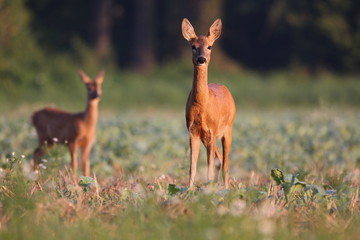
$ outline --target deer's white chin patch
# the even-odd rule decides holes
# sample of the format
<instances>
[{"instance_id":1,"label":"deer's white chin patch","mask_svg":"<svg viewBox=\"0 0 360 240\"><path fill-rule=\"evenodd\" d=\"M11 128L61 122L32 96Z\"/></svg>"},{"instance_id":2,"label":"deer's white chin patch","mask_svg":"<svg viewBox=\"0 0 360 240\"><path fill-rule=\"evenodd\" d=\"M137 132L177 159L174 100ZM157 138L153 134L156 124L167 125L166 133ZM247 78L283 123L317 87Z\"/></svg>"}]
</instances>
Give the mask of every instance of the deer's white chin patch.
<instances>
[{"instance_id":1,"label":"deer's white chin patch","mask_svg":"<svg viewBox=\"0 0 360 240\"><path fill-rule=\"evenodd\" d=\"M196 66L205 66L207 64L205 63L196 63Z\"/></svg>"}]
</instances>

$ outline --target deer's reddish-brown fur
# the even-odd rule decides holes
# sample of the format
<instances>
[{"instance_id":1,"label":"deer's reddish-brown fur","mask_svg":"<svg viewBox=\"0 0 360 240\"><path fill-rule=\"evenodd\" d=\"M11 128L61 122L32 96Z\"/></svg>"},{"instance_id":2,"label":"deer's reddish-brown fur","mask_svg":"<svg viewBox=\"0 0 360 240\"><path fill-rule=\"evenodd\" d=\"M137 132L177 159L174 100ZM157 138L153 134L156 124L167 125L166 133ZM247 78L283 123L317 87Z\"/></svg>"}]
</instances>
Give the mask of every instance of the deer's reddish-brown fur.
<instances>
[{"instance_id":1,"label":"deer's reddish-brown fur","mask_svg":"<svg viewBox=\"0 0 360 240\"><path fill-rule=\"evenodd\" d=\"M222 24L220 19L216 20L209 29L209 33L205 36L197 36L191 23L186 18L182 22L182 33L184 37L190 44L192 48L192 60L194 67L194 75L192 88L189 95L186 106L186 118L187 126L190 136L190 170L189 185L191 188L194 184L200 145L200 139L207 150L208 180L212 181L214 178L214 159L218 160L217 169L217 179L219 179L220 169L222 169L223 173L225 188L228 188L229 183L228 164L229 160L228 157L232 141L232 127L236 112L235 102L229 90L224 85L216 84L208 84L208 65L210 61L211 50L214 42L221 35ZM222 155L216 145L216 139L221 139L222 143L223 153Z\"/></svg>"},{"instance_id":2,"label":"deer's reddish-brown fur","mask_svg":"<svg viewBox=\"0 0 360 240\"><path fill-rule=\"evenodd\" d=\"M93 143L95 139L96 127L98 116L98 106L101 95L101 85L103 81L104 75L103 71L100 72L94 81L81 70L79 72L81 78L87 89L87 106L84 112L76 113L69 113L58 109L50 108L43 109L34 113L32 117L32 121L38 135L39 145L34 152L34 169L37 169L40 162L41 156L45 154L45 151L52 147L55 143L64 144L68 146L71 156L71 165L74 171L76 171L78 166L77 157L77 149L80 148L82 153L81 160L83 172L84 175L89 176L90 174L90 166L89 157Z\"/></svg>"}]
</instances>

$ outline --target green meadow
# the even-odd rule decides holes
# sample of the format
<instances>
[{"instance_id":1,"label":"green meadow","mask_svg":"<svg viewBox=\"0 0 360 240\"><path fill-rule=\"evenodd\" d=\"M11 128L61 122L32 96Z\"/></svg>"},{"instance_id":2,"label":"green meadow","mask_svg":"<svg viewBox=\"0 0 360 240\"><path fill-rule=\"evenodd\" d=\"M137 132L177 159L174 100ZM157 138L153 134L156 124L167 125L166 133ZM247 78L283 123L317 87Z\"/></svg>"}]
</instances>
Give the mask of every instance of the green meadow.
<instances>
[{"instance_id":1,"label":"green meadow","mask_svg":"<svg viewBox=\"0 0 360 240\"><path fill-rule=\"evenodd\" d=\"M64 91L52 94L45 94L32 102L20 101L8 106L0 118L0 158L1 162L0 183L0 239L212 239L357 239L360 234L359 188L360 184L360 112L356 107L358 87L352 79L346 79L343 84L328 79L312 82L305 79L292 83L285 81L287 75L257 76L230 75L225 77L215 72L210 77L228 85L237 101L237 114L233 129L233 142L230 158L230 189L224 190L221 183L208 183L206 179L206 150L201 147L196 186L192 191L187 188L189 165L189 147L183 107L191 84L191 71L186 72L187 79L176 78L166 71L158 78L154 76L140 78L130 75L109 75L105 80L96 140L91 157L91 167L93 174L90 178L83 178L80 171L74 174L69 167L70 157L65 147L58 145L44 157L39 172L32 172L32 153L37 143L36 135L29 119L32 111L52 102L63 108L80 111L85 103L84 88L74 74L75 91L79 91L75 104L70 104L75 97ZM35 93L29 92L25 99ZM167 77L174 80L166 82Z\"/></svg>"}]
</instances>

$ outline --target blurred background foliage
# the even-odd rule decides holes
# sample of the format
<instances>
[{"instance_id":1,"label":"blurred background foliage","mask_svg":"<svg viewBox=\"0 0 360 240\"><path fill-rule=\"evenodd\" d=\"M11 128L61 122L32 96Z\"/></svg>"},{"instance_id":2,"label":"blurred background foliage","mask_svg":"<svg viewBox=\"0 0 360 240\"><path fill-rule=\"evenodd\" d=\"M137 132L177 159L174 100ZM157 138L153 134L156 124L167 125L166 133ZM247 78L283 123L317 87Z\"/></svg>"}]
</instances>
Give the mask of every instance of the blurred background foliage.
<instances>
[{"instance_id":1,"label":"blurred background foliage","mask_svg":"<svg viewBox=\"0 0 360 240\"><path fill-rule=\"evenodd\" d=\"M27 103L52 102L77 109L84 104L85 92L76 74L78 67L93 75L103 68L107 73L104 85L104 107L138 107L147 106L182 107L191 86L192 72L189 47L181 35L180 24L184 17L189 18L198 34L205 34L213 21L219 17L223 20L223 35L215 45L210 72L210 82L220 82L229 85L238 104L246 106L268 106L311 105L324 103L357 106L360 102L359 70L360 62L360 2L353 0L292 1L280 0L201 0L197 1L187 0L89 0L85 2L80 0L0 0L0 105L5 108Z\"/></svg>"}]
</instances>

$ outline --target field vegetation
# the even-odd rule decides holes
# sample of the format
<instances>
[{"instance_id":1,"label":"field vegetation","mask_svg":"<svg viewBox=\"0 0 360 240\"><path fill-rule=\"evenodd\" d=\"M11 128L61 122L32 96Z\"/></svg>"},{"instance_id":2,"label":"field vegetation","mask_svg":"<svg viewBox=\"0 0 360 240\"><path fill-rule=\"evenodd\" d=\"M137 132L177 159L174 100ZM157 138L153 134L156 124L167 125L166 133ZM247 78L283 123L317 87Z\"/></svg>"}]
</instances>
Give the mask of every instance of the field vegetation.
<instances>
[{"instance_id":1,"label":"field vegetation","mask_svg":"<svg viewBox=\"0 0 360 240\"><path fill-rule=\"evenodd\" d=\"M182 111L149 111L103 112L98 127L97 140L91 156L93 175L89 178L83 177L78 173L74 174L69 168L69 154L64 147L58 146L45 157L38 173L33 172L31 168L32 151L36 145L35 130L30 126L26 110L0 118L0 135L2 168L0 174L0 239L203 239L358 239L360 232L359 198L360 128L357 123L360 116L359 110L319 107L313 109L283 110L239 110L234 126L234 138L230 161L230 189L226 190L216 184L206 183L206 160L205 151L201 149L197 187L193 190L187 190L189 160L188 136Z\"/></svg>"}]
</instances>

